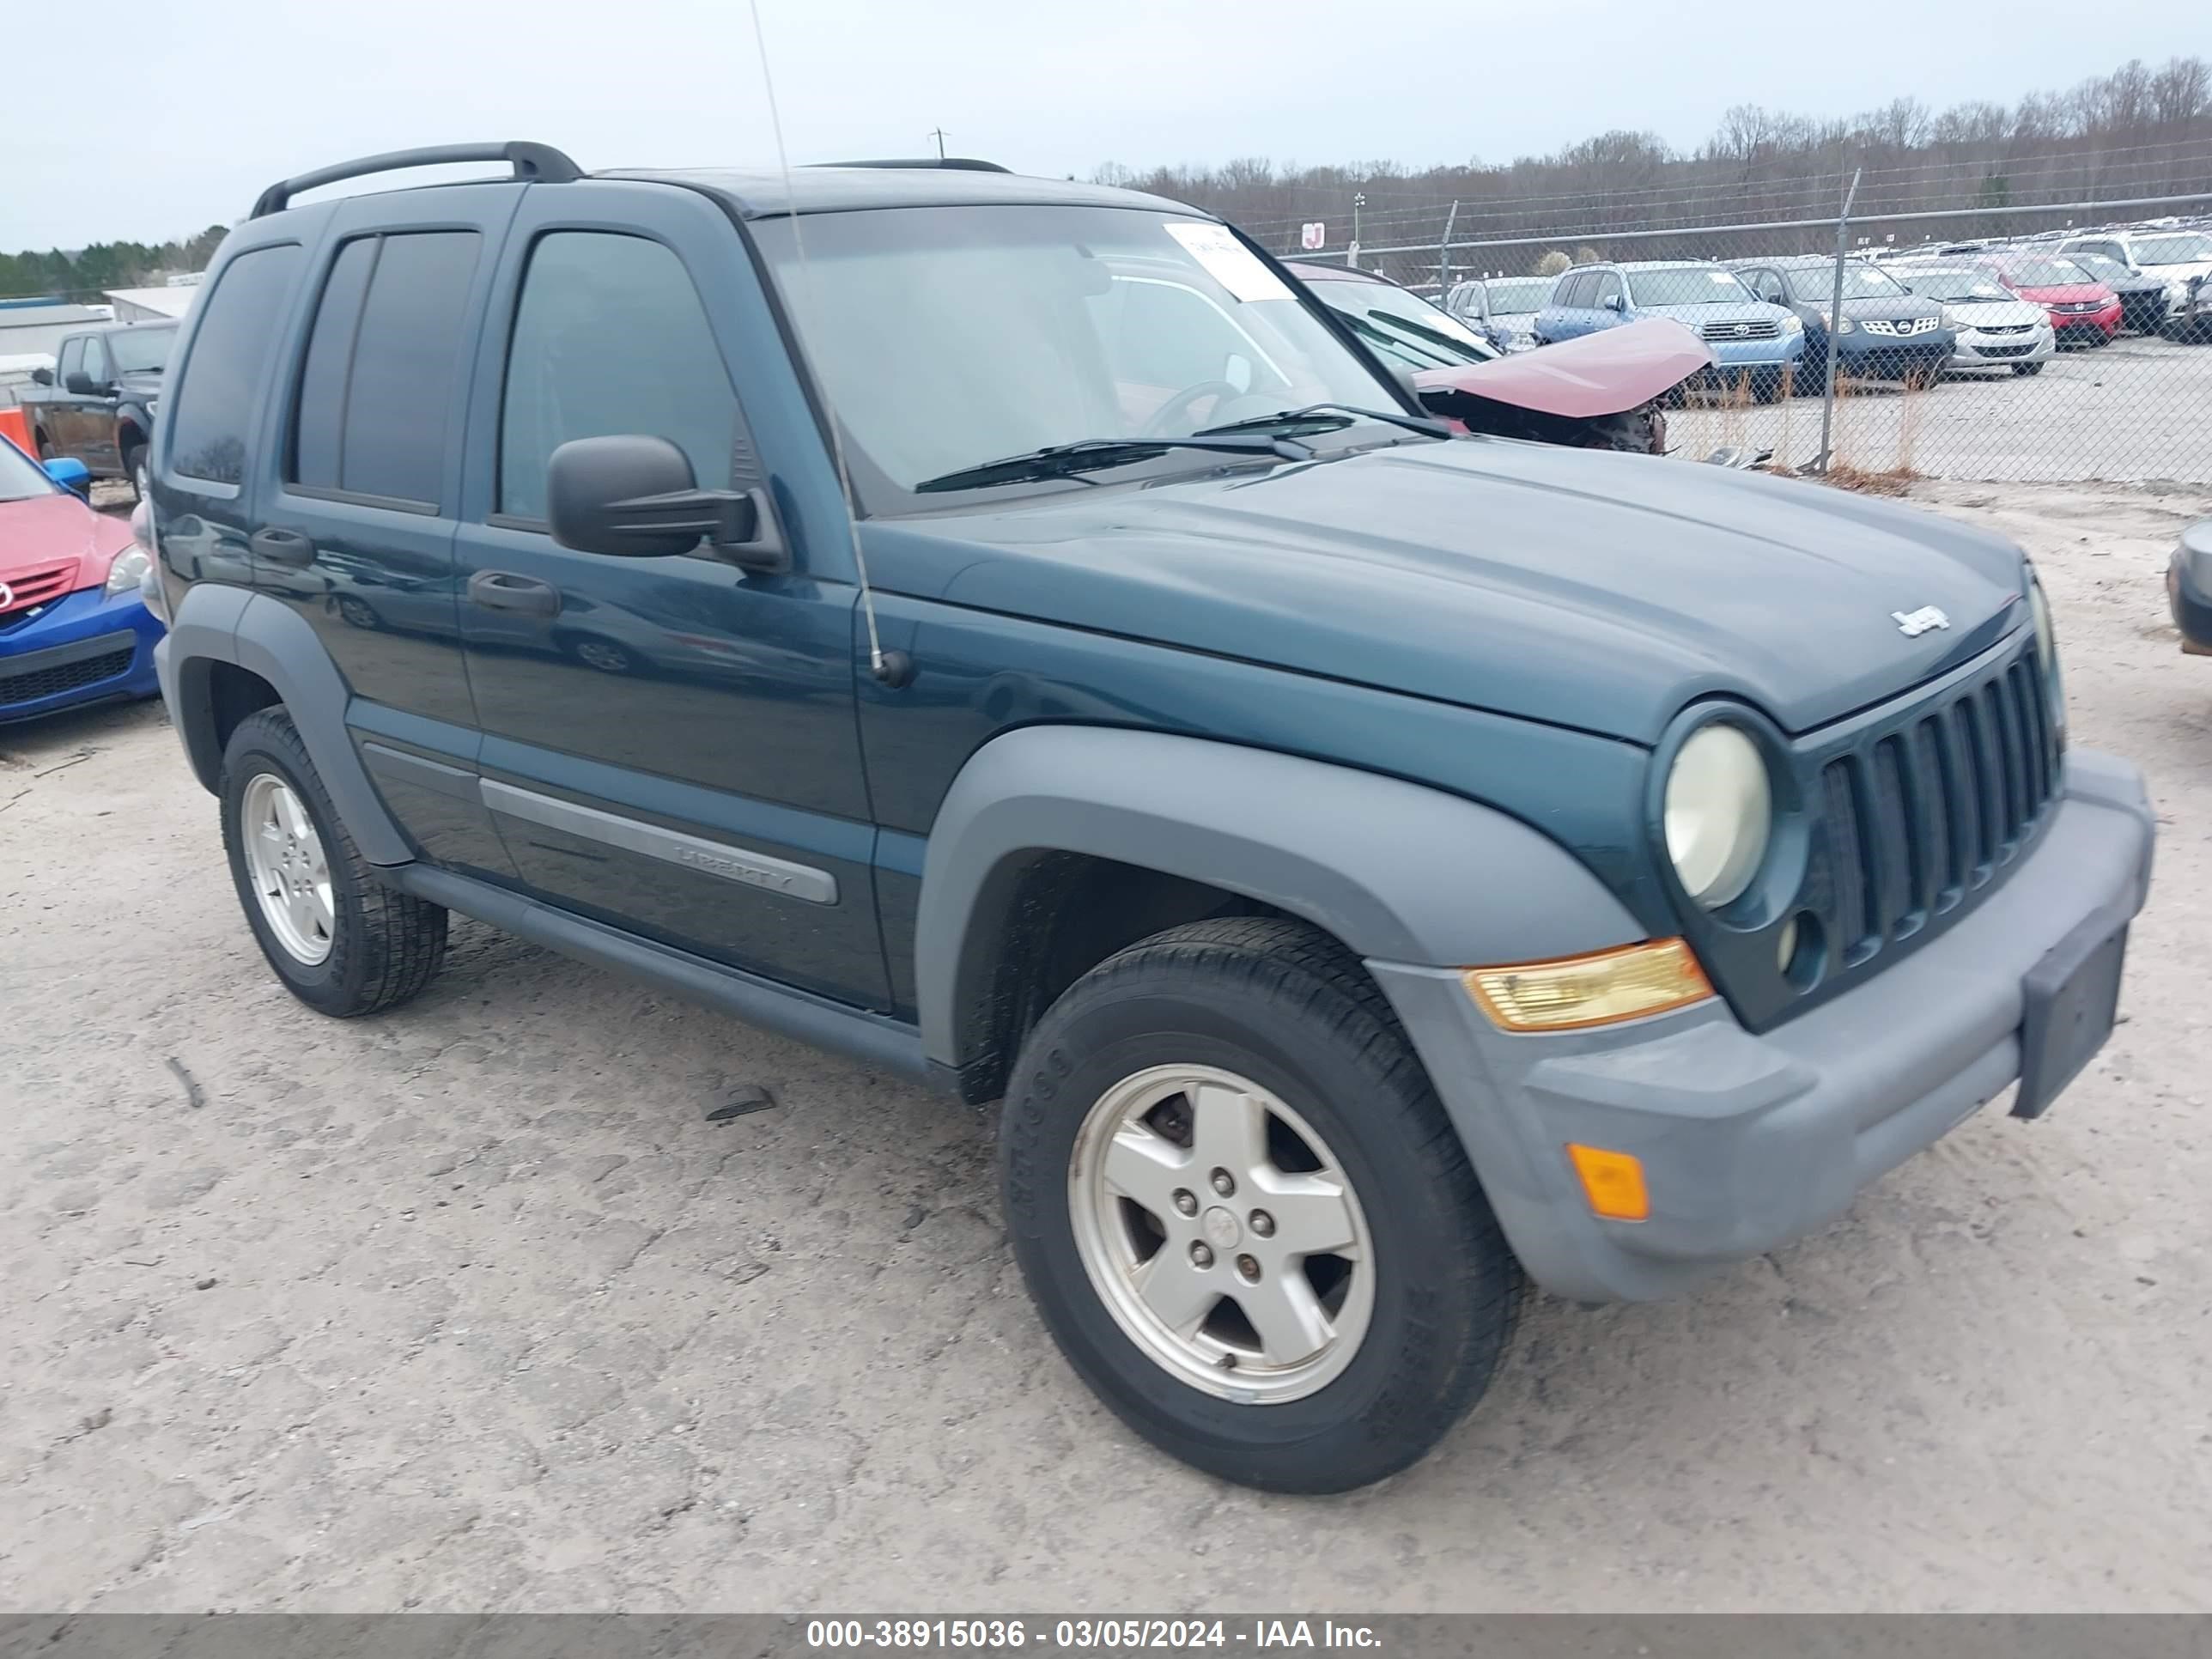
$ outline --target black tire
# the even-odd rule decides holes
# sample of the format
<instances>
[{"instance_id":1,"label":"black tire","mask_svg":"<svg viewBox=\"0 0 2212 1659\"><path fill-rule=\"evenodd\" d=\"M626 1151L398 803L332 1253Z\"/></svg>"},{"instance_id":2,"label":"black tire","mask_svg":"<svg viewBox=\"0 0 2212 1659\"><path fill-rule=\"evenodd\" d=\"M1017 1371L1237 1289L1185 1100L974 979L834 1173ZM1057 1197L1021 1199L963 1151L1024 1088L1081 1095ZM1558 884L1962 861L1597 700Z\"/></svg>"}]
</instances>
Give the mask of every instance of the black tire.
<instances>
[{"instance_id":1,"label":"black tire","mask_svg":"<svg viewBox=\"0 0 2212 1659\"><path fill-rule=\"evenodd\" d=\"M1302 922L1230 918L1177 927L1134 945L1086 974L1048 1010L1022 1050L1000 1127L1004 1203L1014 1250L1037 1309L1072 1364L1110 1408L1154 1445L1203 1470L1262 1490L1315 1493L1348 1491L1401 1471L1425 1455L1484 1393L1509 1343L1524 1283L1453 1127L1389 1006L1355 960L1328 936ZM1076 1243L1069 1194L1071 1158L1089 1109L1118 1083L1150 1066L1218 1066L1271 1091L1327 1139L1370 1222L1376 1272L1367 1332L1340 1374L1305 1396L1265 1405L1240 1404L1195 1389L1137 1346L1092 1287Z\"/></svg>"},{"instance_id":2,"label":"black tire","mask_svg":"<svg viewBox=\"0 0 2212 1659\"><path fill-rule=\"evenodd\" d=\"M2045 365L2045 362L2039 362L2015 363L2010 366L2013 374L2021 377L2031 377L2041 374Z\"/></svg>"},{"instance_id":3,"label":"black tire","mask_svg":"<svg viewBox=\"0 0 2212 1659\"><path fill-rule=\"evenodd\" d=\"M384 626L383 619L374 607L355 595L347 594L336 597L333 604L339 618L349 626L366 631L376 631Z\"/></svg>"},{"instance_id":4,"label":"black tire","mask_svg":"<svg viewBox=\"0 0 2212 1659\"><path fill-rule=\"evenodd\" d=\"M33 444L36 458L42 465L55 458L47 435L42 428L36 428L33 433Z\"/></svg>"},{"instance_id":5,"label":"black tire","mask_svg":"<svg viewBox=\"0 0 2212 1659\"><path fill-rule=\"evenodd\" d=\"M131 485L134 501L146 499L140 480L147 451L145 443L140 442L127 446L122 451L121 457L124 477Z\"/></svg>"},{"instance_id":6,"label":"black tire","mask_svg":"<svg viewBox=\"0 0 2212 1659\"><path fill-rule=\"evenodd\" d=\"M257 712L241 722L226 746L220 798L224 842L236 890L248 921L273 972L298 999L320 1012L342 1018L368 1014L399 1005L419 994L442 965L447 935L447 911L386 887L374 878L339 818L289 714L275 707ZM252 884L244 852L240 805L252 778L271 772L301 800L324 848L331 886L333 924L328 956L312 966L296 958L274 937Z\"/></svg>"}]
</instances>

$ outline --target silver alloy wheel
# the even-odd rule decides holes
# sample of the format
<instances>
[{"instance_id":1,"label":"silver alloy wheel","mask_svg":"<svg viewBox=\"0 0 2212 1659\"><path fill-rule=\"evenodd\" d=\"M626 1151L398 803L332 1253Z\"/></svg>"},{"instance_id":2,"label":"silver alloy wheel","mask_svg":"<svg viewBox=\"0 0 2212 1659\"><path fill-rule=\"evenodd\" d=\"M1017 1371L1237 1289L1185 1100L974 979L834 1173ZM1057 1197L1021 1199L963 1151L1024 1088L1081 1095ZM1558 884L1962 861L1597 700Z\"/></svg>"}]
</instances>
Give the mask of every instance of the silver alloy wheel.
<instances>
[{"instance_id":1,"label":"silver alloy wheel","mask_svg":"<svg viewBox=\"0 0 2212 1659\"><path fill-rule=\"evenodd\" d=\"M580 642L575 648L576 656L587 665L599 672L617 674L628 672L632 665L632 659L625 648L610 642L587 640Z\"/></svg>"},{"instance_id":2,"label":"silver alloy wheel","mask_svg":"<svg viewBox=\"0 0 2212 1659\"><path fill-rule=\"evenodd\" d=\"M334 906L327 861L314 825L291 786L276 775L264 772L252 778L242 796L240 830L249 879L270 932L289 954L307 966L320 963L330 955L334 931Z\"/></svg>"},{"instance_id":3,"label":"silver alloy wheel","mask_svg":"<svg viewBox=\"0 0 2212 1659\"><path fill-rule=\"evenodd\" d=\"M1093 1103L1079 1131L1070 1162L1068 1194L1075 1243L1091 1282L1119 1327L1149 1357L1181 1380L1212 1395L1244 1403L1279 1404L1311 1395L1340 1375L1359 1350L1373 1312L1376 1261L1362 1207L1341 1164L1310 1126L1270 1091L1214 1066L1153 1066L1121 1080Z\"/></svg>"}]
</instances>

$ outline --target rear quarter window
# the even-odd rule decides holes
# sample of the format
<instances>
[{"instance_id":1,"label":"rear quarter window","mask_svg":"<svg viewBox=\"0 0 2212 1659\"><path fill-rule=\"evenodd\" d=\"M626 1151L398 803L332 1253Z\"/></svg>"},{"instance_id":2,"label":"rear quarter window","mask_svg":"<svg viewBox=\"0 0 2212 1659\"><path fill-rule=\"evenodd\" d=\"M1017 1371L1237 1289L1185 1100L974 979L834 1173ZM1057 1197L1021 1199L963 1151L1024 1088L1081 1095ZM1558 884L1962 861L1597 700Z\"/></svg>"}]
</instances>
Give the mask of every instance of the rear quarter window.
<instances>
[{"instance_id":1,"label":"rear quarter window","mask_svg":"<svg viewBox=\"0 0 2212 1659\"><path fill-rule=\"evenodd\" d=\"M169 454L172 470L188 477L235 486L245 477L248 439L272 355L305 255L296 243L248 250L226 264L207 298L180 383L164 414L170 429Z\"/></svg>"}]
</instances>

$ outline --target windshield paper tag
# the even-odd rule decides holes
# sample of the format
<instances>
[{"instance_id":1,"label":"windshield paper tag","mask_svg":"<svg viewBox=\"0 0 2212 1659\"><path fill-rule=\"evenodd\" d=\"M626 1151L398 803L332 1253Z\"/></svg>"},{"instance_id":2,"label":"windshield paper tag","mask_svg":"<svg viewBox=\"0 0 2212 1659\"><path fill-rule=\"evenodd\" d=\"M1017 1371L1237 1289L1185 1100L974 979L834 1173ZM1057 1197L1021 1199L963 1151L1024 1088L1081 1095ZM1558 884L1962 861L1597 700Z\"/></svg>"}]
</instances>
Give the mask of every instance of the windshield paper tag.
<instances>
[{"instance_id":1,"label":"windshield paper tag","mask_svg":"<svg viewBox=\"0 0 2212 1659\"><path fill-rule=\"evenodd\" d=\"M1164 221L1165 228L1239 302L1292 297L1283 282L1222 225L1186 221Z\"/></svg>"}]
</instances>

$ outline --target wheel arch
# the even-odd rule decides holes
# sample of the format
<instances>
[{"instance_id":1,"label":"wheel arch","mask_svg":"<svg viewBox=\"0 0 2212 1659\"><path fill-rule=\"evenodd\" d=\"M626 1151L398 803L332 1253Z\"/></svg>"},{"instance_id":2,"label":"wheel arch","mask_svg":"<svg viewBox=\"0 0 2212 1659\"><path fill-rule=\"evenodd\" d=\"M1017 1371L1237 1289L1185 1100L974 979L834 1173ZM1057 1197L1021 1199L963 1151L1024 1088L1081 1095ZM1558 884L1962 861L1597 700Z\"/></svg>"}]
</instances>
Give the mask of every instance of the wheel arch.
<instances>
[{"instance_id":1,"label":"wheel arch","mask_svg":"<svg viewBox=\"0 0 2212 1659\"><path fill-rule=\"evenodd\" d=\"M186 590L161 648L161 678L170 712L197 777L213 793L220 791L223 750L240 721L257 708L281 704L294 724L332 801L365 860L374 865L409 862L413 852L377 795L345 727L345 712L351 693L311 626L295 611L273 599L223 584L201 582Z\"/></svg>"},{"instance_id":2,"label":"wheel arch","mask_svg":"<svg viewBox=\"0 0 2212 1659\"><path fill-rule=\"evenodd\" d=\"M1361 958L1438 966L1540 958L1608 948L1646 936L1628 910L1565 848L1498 810L1405 781L1298 757L1174 734L1091 727L1032 726L1000 737L969 758L941 805L929 836L915 934L917 1016L927 1059L971 1101L996 1097L1015 1051L1042 1010L1025 975L1001 972L1010 956L1050 926L1054 885L1038 878L1059 860L1096 860L1192 886L1190 902L1216 904L1162 924L1225 913L1286 915L1317 926Z\"/></svg>"}]
</instances>

